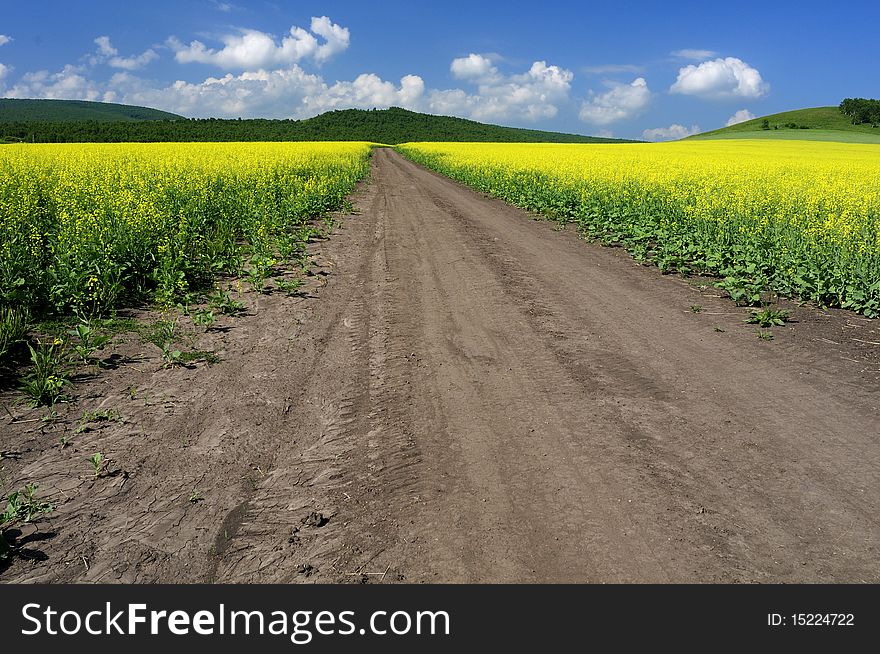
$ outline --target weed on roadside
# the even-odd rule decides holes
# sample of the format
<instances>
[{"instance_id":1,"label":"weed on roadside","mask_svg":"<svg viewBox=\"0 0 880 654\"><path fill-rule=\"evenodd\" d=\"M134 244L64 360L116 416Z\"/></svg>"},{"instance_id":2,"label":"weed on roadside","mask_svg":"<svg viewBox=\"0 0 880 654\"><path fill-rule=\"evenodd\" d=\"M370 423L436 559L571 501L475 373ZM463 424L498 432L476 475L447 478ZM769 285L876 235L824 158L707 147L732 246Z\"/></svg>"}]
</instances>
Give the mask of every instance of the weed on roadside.
<instances>
[{"instance_id":1,"label":"weed on roadside","mask_svg":"<svg viewBox=\"0 0 880 654\"><path fill-rule=\"evenodd\" d=\"M72 348L82 362L87 364L92 362L92 357L95 352L102 349L110 342L112 337L110 335L98 333L89 320L81 319L74 329L68 330L67 334L72 337L76 337L77 341L72 341Z\"/></svg>"},{"instance_id":2,"label":"weed on roadside","mask_svg":"<svg viewBox=\"0 0 880 654\"><path fill-rule=\"evenodd\" d=\"M105 409L103 410L84 411L79 424L75 431L76 435L90 430L89 425L94 423L111 422L121 423L125 421L122 416L114 409Z\"/></svg>"},{"instance_id":3,"label":"weed on roadside","mask_svg":"<svg viewBox=\"0 0 880 654\"><path fill-rule=\"evenodd\" d=\"M209 299L210 307L224 315L233 316L239 315L245 311L245 307L244 303L232 299L228 290L218 289Z\"/></svg>"},{"instance_id":4,"label":"weed on roadside","mask_svg":"<svg viewBox=\"0 0 880 654\"><path fill-rule=\"evenodd\" d=\"M27 524L34 524L40 517L50 513L55 509L51 503L38 500L36 496L37 484L27 484L24 488L14 491L6 496L6 505L4 511L0 516L0 561L7 560L19 552L19 548L9 537L9 531Z\"/></svg>"},{"instance_id":5,"label":"weed on roadside","mask_svg":"<svg viewBox=\"0 0 880 654\"><path fill-rule=\"evenodd\" d=\"M298 295L303 284L303 280L299 279L287 280L280 278L275 278L273 281L279 290L283 291L287 295L291 297Z\"/></svg>"},{"instance_id":6,"label":"weed on roadside","mask_svg":"<svg viewBox=\"0 0 880 654\"><path fill-rule=\"evenodd\" d=\"M99 478L106 468L108 464L108 461L101 452L96 452L93 456L88 459L92 466L95 479Z\"/></svg>"},{"instance_id":7,"label":"weed on roadside","mask_svg":"<svg viewBox=\"0 0 880 654\"><path fill-rule=\"evenodd\" d=\"M764 328L768 328L774 326L783 326L789 319L789 313L784 310L774 309L767 307L761 310L753 310L749 318L744 321L748 324L756 324Z\"/></svg>"},{"instance_id":8,"label":"weed on roadside","mask_svg":"<svg viewBox=\"0 0 880 654\"><path fill-rule=\"evenodd\" d=\"M33 367L27 375L22 379L21 390L30 400L31 406L52 406L63 397L63 391L66 386L71 384L65 362L65 350L63 340L56 339L50 343L38 343L37 349L28 344Z\"/></svg>"}]
</instances>

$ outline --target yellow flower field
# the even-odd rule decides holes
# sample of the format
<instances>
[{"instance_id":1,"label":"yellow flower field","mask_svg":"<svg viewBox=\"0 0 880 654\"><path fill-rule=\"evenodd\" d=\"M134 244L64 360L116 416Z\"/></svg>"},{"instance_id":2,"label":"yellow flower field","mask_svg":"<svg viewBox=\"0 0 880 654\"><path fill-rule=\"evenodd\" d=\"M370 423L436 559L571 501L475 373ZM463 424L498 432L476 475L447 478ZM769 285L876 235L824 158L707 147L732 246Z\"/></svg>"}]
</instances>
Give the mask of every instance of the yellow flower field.
<instances>
[{"instance_id":1,"label":"yellow flower field","mask_svg":"<svg viewBox=\"0 0 880 654\"><path fill-rule=\"evenodd\" d=\"M787 295L845 307L873 316L880 314L880 149L877 145L798 141L727 140L721 141L688 141L660 144L524 144L410 143L399 148L407 157L485 192L564 222L575 222L588 236L627 247L638 259L652 260L664 270L712 274L724 278L720 284L737 300L747 304L759 303L762 292L768 289Z\"/></svg>"},{"instance_id":2,"label":"yellow flower field","mask_svg":"<svg viewBox=\"0 0 880 654\"><path fill-rule=\"evenodd\" d=\"M311 232L305 220L339 207L355 183L366 173L370 146L366 143L178 143L170 144L112 144L8 145L0 147L0 305L40 313L75 311L93 314L147 299L170 303L209 283L217 273L240 273L246 268L268 270L277 260L297 255Z\"/></svg>"}]
</instances>

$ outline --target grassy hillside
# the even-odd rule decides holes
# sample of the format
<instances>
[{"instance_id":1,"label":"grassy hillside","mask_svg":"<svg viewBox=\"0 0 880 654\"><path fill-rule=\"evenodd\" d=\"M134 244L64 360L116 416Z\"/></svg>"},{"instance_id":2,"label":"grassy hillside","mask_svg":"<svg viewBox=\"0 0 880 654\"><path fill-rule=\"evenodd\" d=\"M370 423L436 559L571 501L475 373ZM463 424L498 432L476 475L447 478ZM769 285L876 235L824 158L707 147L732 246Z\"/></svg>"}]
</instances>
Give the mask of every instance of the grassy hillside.
<instances>
[{"instance_id":1,"label":"grassy hillside","mask_svg":"<svg viewBox=\"0 0 880 654\"><path fill-rule=\"evenodd\" d=\"M178 142L201 141L215 142L236 141L369 141L388 144L423 141L539 142L578 143L619 142L619 140L491 125L453 117L428 115L397 108L383 110L362 110L354 109L333 111L305 120L245 120L189 119L169 121L125 121L103 122L96 120L81 122L3 122L0 115L0 140L36 142Z\"/></svg>"},{"instance_id":2,"label":"grassy hillside","mask_svg":"<svg viewBox=\"0 0 880 654\"><path fill-rule=\"evenodd\" d=\"M731 126L693 136L691 139L744 138L795 139L851 142L880 143L880 128L872 128L870 124L853 125L848 117L844 116L837 107L818 107L777 113L747 121ZM770 129L762 129L762 122L767 119Z\"/></svg>"},{"instance_id":3,"label":"grassy hillside","mask_svg":"<svg viewBox=\"0 0 880 654\"><path fill-rule=\"evenodd\" d=\"M123 121L177 120L183 118L178 115L150 108L109 103L67 100L9 99L0 99L0 123L41 121L54 122L77 121L98 121L102 122Z\"/></svg>"}]
</instances>

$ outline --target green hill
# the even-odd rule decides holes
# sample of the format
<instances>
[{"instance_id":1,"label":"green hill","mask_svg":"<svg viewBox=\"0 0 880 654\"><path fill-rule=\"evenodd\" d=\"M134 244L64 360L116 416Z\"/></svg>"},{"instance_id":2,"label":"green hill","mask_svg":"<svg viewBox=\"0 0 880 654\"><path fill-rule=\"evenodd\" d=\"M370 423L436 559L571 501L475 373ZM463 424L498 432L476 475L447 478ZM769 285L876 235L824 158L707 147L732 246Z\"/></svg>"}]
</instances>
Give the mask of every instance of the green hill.
<instances>
[{"instance_id":1,"label":"green hill","mask_svg":"<svg viewBox=\"0 0 880 654\"><path fill-rule=\"evenodd\" d=\"M492 125L455 117L425 114L394 107L384 110L363 110L353 109L332 111L300 122L297 128L303 132L318 135L335 135L341 140L365 140L391 144L422 141L499 142L541 142L574 143L614 142L619 140L580 135Z\"/></svg>"},{"instance_id":2,"label":"green hill","mask_svg":"<svg viewBox=\"0 0 880 654\"><path fill-rule=\"evenodd\" d=\"M55 122L18 120L4 122L0 111L0 140L35 142L210 142L243 141L368 141L392 145L406 142L425 141L536 142L579 143L621 142L620 140L492 125L454 117L429 115L396 108L381 110L352 109L332 111L306 120L226 119L193 119L107 122L96 120Z\"/></svg>"},{"instance_id":3,"label":"green hill","mask_svg":"<svg viewBox=\"0 0 880 654\"><path fill-rule=\"evenodd\" d=\"M21 122L36 122L97 121L102 122L123 121L179 120L182 116L150 108L109 103L70 100L16 99L0 99L0 123Z\"/></svg>"},{"instance_id":4,"label":"green hill","mask_svg":"<svg viewBox=\"0 0 880 654\"><path fill-rule=\"evenodd\" d=\"M838 107L815 107L772 114L720 129L688 137L692 139L748 139L753 138L814 140L871 143L880 143L880 128L874 128L869 124L853 125L850 119L841 112ZM768 120L769 129L762 129L763 120Z\"/></svg>"}]
</instances>

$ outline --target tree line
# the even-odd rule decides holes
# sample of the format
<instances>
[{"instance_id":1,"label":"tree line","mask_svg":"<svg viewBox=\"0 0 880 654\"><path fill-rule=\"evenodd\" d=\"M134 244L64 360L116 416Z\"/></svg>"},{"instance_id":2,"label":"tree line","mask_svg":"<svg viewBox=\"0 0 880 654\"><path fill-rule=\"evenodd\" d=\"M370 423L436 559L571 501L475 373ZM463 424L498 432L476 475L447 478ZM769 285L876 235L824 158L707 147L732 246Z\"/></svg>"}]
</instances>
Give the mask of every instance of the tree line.
<instances>
[{"instance_id":1,"label":"tree line","mask_svg":"<svg viewBox=\"0 0 880 654\"><path fill-rule=\"evenodd\" d=\"M839 106L841 112L852 120L852 124L870 124L875 127L880 123L880 100L875 99L853 98L847 98L842 101Z\"/></svg>"},{"instance_id":2,"label":"tree line","mask_svg":"<svg viewBox=\"0 0 880 654\"><path fill-rule=\"evenodd\" d=\"M388 144L396 144L414 141L542 142L608 142L616 140L586 136L491 125L454 117L429 115L396 108L384 110L336 110L305 120L235 119L196 119L104 122L100 121L30 122L0 122L0 140L43 143L64 142L230 142L255 141L367 141Z\"/></svg>"}]
</instances>

